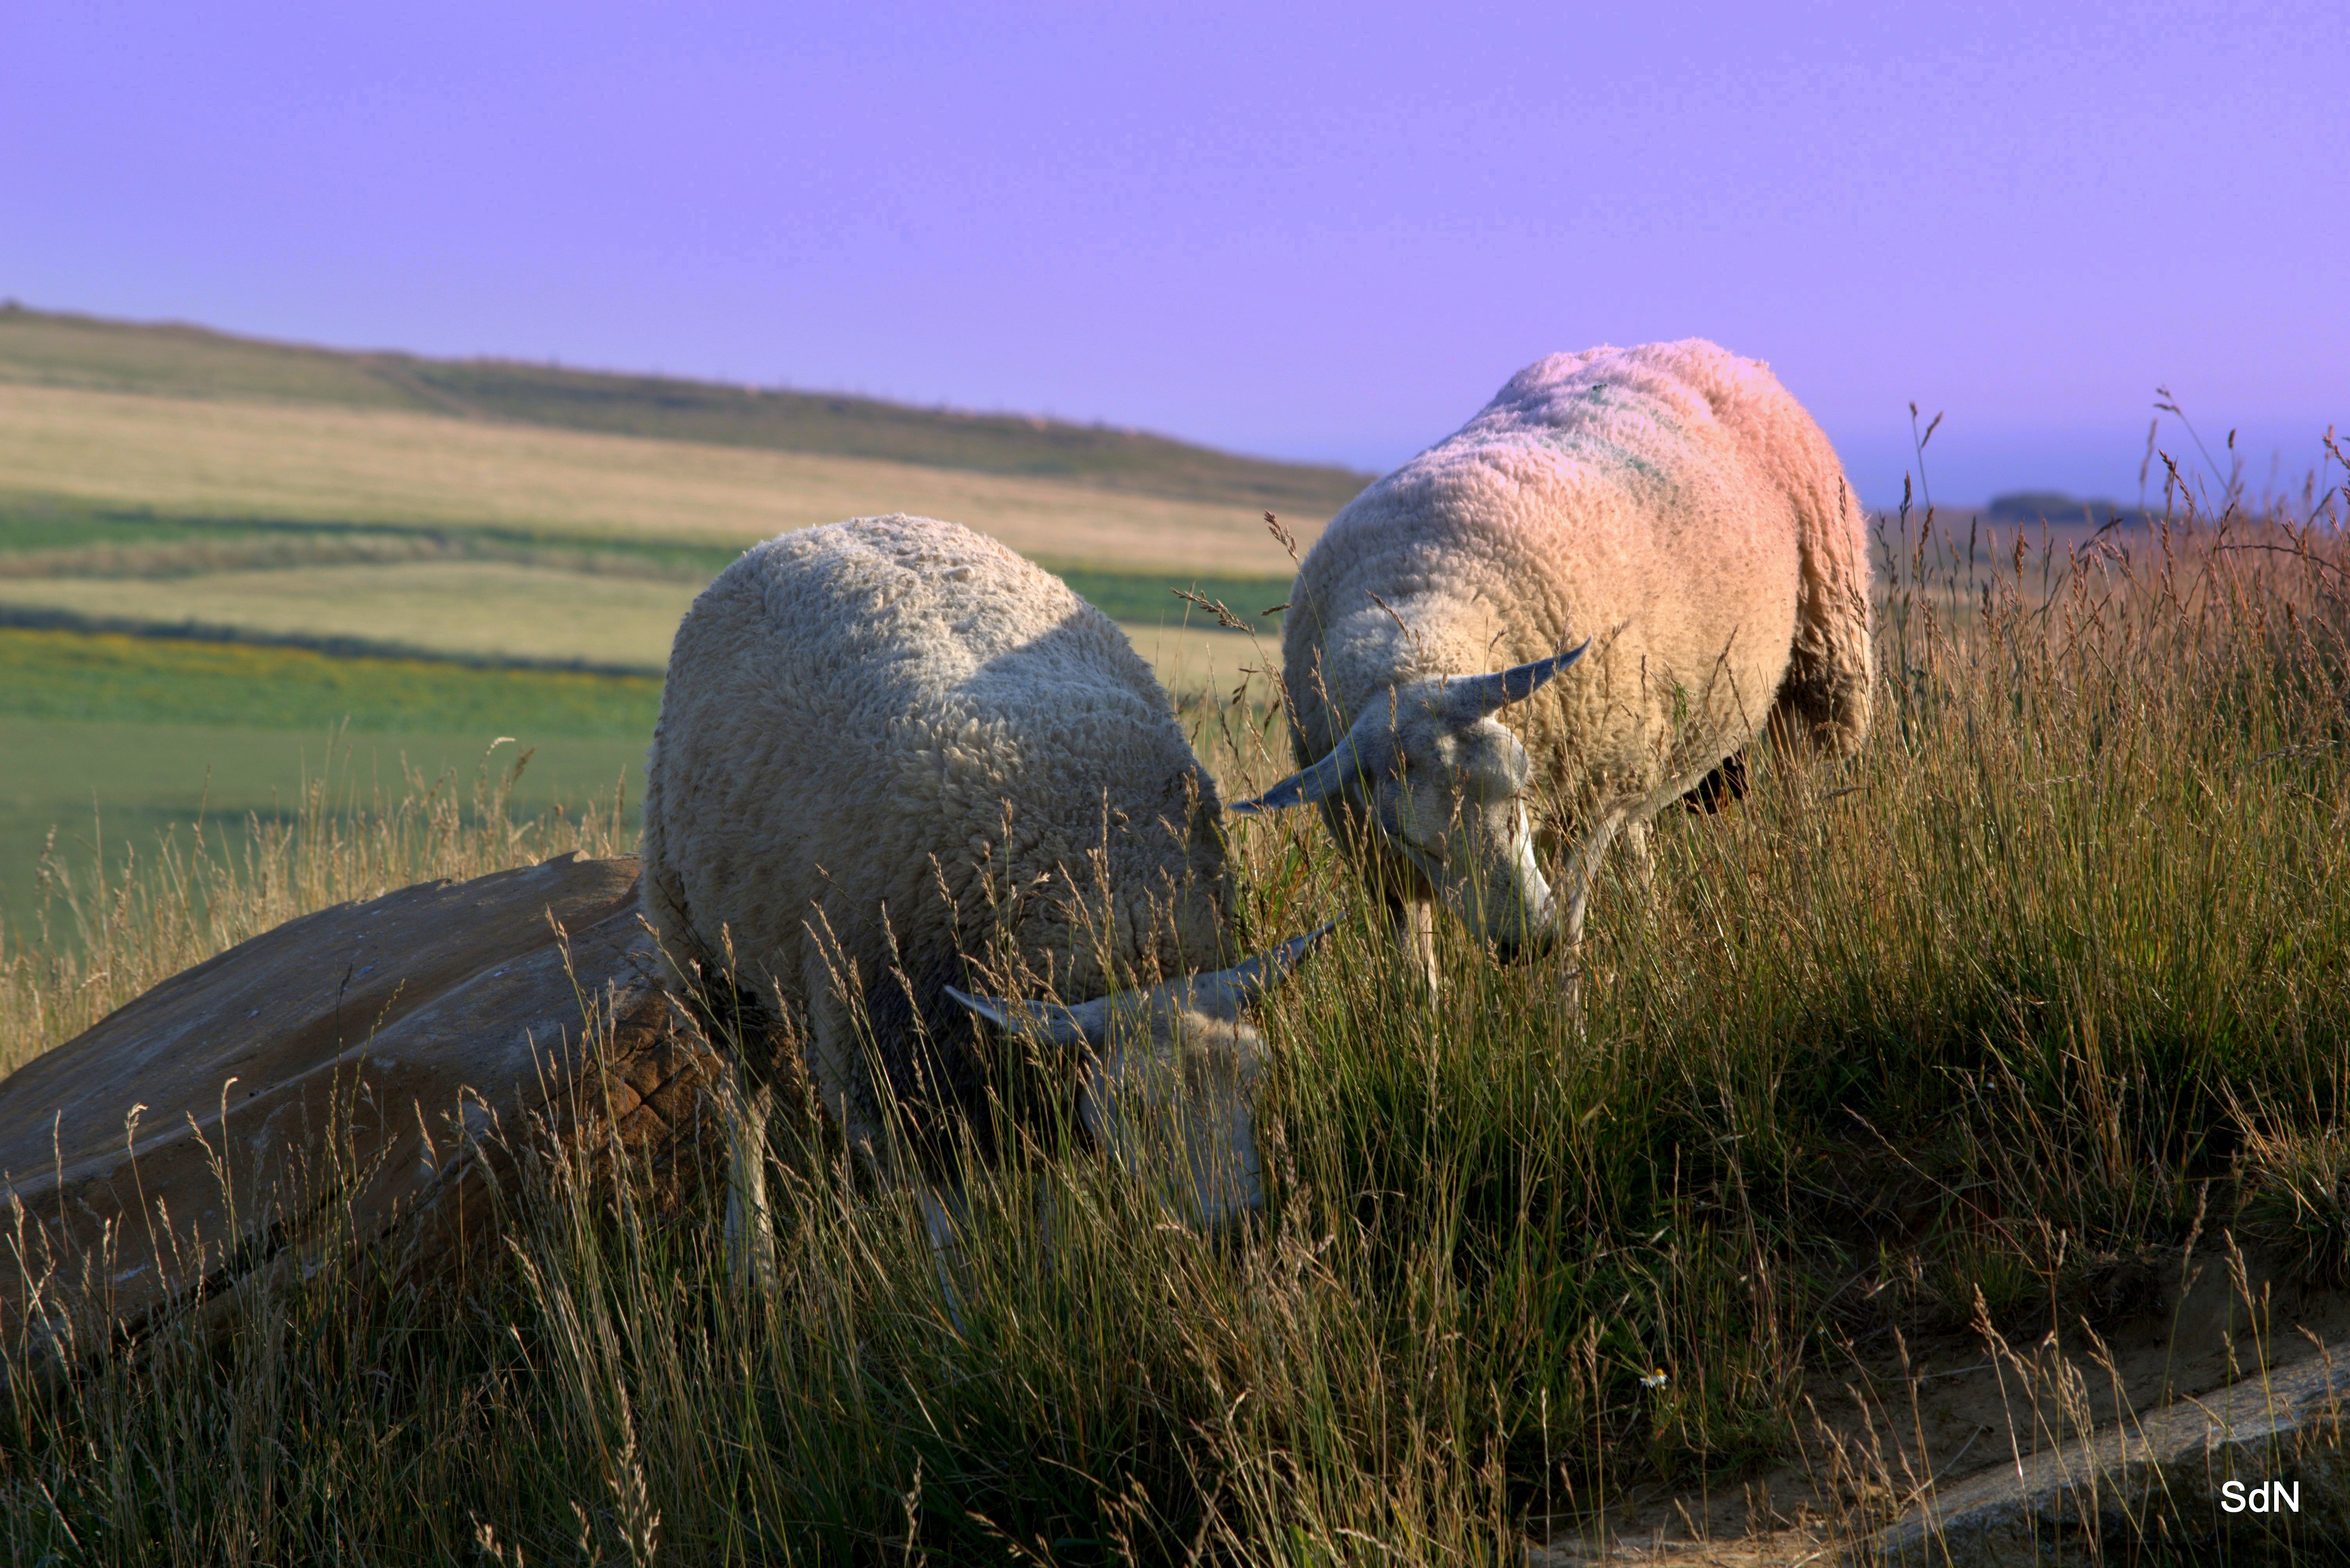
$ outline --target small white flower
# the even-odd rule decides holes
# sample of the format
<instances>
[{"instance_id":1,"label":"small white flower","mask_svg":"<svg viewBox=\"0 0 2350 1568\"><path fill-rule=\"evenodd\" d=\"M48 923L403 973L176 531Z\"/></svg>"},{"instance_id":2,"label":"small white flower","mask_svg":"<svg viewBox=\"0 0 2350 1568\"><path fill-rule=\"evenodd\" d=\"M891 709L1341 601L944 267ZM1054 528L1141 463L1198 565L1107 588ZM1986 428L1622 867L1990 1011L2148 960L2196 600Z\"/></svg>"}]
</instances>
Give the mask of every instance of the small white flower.
<instances>
[{"instance_id":1,"label":"small white flower","mask_svg":"<svg viewBox=\"0 0 2350 1568\"><path fill-rule=\"evenodd\" d=\"M1662 1388L1669 1380L1668 1374L1664 1368L1659 1366L1652 1373L1641 1376L1639 1380L1644 1386L1653 1390Z\"/></svg>"}]
</instances>

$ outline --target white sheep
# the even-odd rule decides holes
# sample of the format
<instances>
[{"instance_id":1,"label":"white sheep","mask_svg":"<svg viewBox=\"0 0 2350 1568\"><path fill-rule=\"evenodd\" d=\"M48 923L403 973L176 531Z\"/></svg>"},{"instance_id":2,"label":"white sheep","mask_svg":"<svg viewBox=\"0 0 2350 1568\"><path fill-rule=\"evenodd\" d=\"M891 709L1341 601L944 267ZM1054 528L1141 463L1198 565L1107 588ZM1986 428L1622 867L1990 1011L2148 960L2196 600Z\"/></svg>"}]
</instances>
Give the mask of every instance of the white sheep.
<instances>
[{"instance_id":1,"label":"white sheep","mask_svg":"<svg viewBox=\"0 0 2350 1568\"><path fill-rule=\"evenodd\" d=\"M954 1117L984 1137L989 1125L974 1017L1028 1032L1071 1060L1081 1125L1121 1164L1147 1163L1149 1138L1179 1123L1197 1217L1211 1223L1261 1201L1250 1103L1262 1044L1241 1010L1303 952L1307 938L1216 972L1234 921L1217 798L1151 672L1114 624L1054 577L989 538L953 524L902 515L854 520L785 535L748 552L700 594L677 631L649 768L642 846L644 911L677 959L710 972L731 961L740 990L804 1018L812 1085L850 1143L898 1171L894 1123L933 1157ZM1063 1002L1003 1002L958 990L980 979L1004 985L1024 971Z\"/></svg>"},{"instance_id":2,"label":"white sheep","mask_svg":"<svg viewBox=\"0 0 2350 1568\"><path fill-rule=\"evenodd\" d=\"M1433 975L1431 903L1440 902L1503 952L1579 941L1596 869L1619 832L1645 877L1648 820L1763 732L1840 756L1856 750L1867 729L1873 670L1866 517L1825 434L1765 367L1697 340L1551 356L1518 372L1469 424L1366 490L1336 517L1301 565L1284 633L1284 678L1297 773L1236 811L1318 803L1334 830L1366 847L1404 950ZM1560 869L1563 897L1554 896L1543 862Z\"/></svg>"}]
</instances>

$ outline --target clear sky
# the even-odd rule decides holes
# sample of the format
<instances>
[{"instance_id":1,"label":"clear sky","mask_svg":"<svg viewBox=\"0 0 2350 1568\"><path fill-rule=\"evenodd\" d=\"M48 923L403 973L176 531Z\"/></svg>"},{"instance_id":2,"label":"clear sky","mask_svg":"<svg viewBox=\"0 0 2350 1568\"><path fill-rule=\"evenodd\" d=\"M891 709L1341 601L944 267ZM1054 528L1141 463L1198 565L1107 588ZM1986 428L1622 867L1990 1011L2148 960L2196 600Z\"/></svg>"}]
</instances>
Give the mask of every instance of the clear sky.
<instances>
[{"instance_id":1,"label":"clear sky","mask_svg":"<svg viewBox=\"0 0 2350 1568\"><path fill-rule=\"evenodd\" d=\"M2273 462L2296 484L2329 421L2350 426L2350 33L2341 2L2252 6L2095 5L966 6L425 3L378 5L10 0L0 5L0 292L33 304L332 343L678 372L1137 425L1248 451L1387 467L1462 422L1517 366L1555 349L1698 334L1769 361L1830 431L1870 500L1897 498L1909 461L1909 400L1948 415L1927 456L1938 501L2041 484L2133 498L2157 385L2171 387L2213 445L2238 426L2256 492Z\"/></svg>"}]
</instances>

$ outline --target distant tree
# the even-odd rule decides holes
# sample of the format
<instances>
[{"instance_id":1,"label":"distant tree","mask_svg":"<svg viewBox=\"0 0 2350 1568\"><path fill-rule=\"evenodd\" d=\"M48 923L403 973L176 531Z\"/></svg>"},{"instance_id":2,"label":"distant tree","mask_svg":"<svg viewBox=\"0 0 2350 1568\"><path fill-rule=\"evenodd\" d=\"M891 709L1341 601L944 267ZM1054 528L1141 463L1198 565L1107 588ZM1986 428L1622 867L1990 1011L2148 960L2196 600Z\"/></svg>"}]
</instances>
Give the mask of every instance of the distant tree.
<instances>
[{"instance_id":1,"label":"distant tree","mask_svg":"<svg viewBox=\"0 0 2350 1568\"><path fill-rule=\"evenodd\" d=\"M2029 491L2002 494L1991 499L1985 511L1991 521L2012 524L2028 524L2044 521L2053 524L2068 524L2085 520L2093 526L2104 526L2122 514L2123 509L2118 504L2104 499L2082 499L2056 491Z\"/></svg>"}]
</instances>

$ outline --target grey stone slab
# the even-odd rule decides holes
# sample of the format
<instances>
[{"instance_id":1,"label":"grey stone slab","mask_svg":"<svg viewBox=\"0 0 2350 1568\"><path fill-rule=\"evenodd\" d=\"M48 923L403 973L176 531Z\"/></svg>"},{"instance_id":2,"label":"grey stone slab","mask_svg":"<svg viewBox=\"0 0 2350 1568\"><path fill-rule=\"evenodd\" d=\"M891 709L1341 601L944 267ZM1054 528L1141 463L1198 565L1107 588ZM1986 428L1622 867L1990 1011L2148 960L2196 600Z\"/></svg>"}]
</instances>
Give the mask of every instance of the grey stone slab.
<instances>
[{"instance_id":1,"label":"grey stone slab","mask_svg":"<svg viewBox=\"0 0 2350 1568\"><path fill-rule=\"evenodd\" d=\"M706 1040L658 983L659 957L637 919L636 860L566 857L462 882L431 882L296 919L168 980L0 1082L0 1407L23 1388L49 1389L117 1345L176 1321L222 1325L272 1295L253 1288L331 1244L395 1242L386 1259L404 1282L446 1282L497 1244L498 1192L515 1174L521 1137L536 1127L577 1149L618 1149L650 1171L678 1171L715 1150L716 1119L701 1104L719 1068Z\"/></svg>"}]
</instances>

